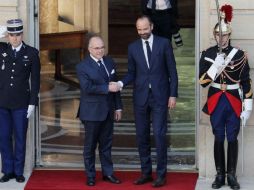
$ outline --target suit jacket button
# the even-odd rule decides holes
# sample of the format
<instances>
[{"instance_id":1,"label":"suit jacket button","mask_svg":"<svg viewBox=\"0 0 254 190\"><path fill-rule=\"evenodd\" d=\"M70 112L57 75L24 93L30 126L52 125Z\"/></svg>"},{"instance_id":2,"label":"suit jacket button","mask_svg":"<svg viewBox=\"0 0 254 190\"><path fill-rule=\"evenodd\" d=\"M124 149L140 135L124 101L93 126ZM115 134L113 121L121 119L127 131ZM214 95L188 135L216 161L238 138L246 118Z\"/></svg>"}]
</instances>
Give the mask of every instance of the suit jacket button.
<instances>
[{"instance_id":1,"label":"suit jacket button","mask_svg":"<svg viewBox=\"0 0 254 190\"><path fill-rule=\"evenodd\" d=\"M10 85L11 86L13 86L12 82Z\"/></svg>"}]
</instances>

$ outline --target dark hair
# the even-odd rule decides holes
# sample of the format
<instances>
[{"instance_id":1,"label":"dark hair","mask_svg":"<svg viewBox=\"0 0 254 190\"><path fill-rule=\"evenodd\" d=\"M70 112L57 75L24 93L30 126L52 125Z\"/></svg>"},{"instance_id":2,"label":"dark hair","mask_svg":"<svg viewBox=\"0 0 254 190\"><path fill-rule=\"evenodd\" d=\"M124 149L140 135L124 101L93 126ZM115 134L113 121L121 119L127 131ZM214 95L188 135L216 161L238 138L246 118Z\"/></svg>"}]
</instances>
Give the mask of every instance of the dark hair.
<instances>
[{"instance_id":1,"label":"dark hair","mask_svg":"<svg viewBox=\"0 0 254 190\"><path fill-rule=\"evenodd\" d=\"M148 15L142 15L140 16L136 19L136 21L140 20L147 19L152 26L153 23L151 19Z\"/></svg>"}]
</instances>

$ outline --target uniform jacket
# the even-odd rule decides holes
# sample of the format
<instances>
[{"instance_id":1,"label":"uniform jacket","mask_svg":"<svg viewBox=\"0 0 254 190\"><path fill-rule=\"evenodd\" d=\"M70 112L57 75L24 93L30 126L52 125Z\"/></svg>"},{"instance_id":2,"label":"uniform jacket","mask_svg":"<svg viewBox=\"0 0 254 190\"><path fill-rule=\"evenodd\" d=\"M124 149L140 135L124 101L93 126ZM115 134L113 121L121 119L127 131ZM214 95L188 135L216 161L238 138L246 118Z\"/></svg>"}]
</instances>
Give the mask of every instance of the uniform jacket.
<instances>
[{"instance_id":1,"label":"uniform jacket","mask_svg":"<svg viewBox=\"0 0 254 190\"><path fill-rule=\"evenodd\" d=\"M113 93L108 91L108 86L110 81L117 81L117 79L114 61L108 56L104 56L103 59L105 65L109 73L109 77L105 78L99 69L99 67L95 61L89 55L82 61L76 67L77 74L80 84L81 96L80 100L80 104L78 116L82 121L101 121L105 120L110 111L112 117L115 110L122 109L122 104L119 92Z\"/></svg>"},{"instance_id":2,"label":"uniform jacket","mask_svg":"<svg viewBox=\"0 0 254 190\"><path fill-rule=\"evenodd\" d=\"M243 50L238 49L237 53L234 56L231 61L221 74L221 75L216 78L214 82L221 84L230 84L228 85L239 83L243 93L243 99L248 98L252 98L251 80L249 74L249 70L250 70L246 54ZM240 116L242 105L241 99L240 97L239 90L235 89L236 90L228 90L224 91L220 89L210 86L208 92L208 98L203 110L206 114L211 114L214 110L222 93L225 93L236 114ZM208 58L215 60L216 57L219 50L218 46L214 46L202 52L200 63L200 73L199 71L200 84L204 87L208 86L212 82L211 78L207 74L208 70L212 64L212 62L205 59ZM227 48L223 49L223 53L227 55L230 53L233 48L230 44Z\"/></svg>"},{"instance_id":3,"label":"uniform jacket","mask_svg":"<svg viewBox=\"0 0 254 190\"><path fill-rule=\"evenodd\" d=\"M17 54L16 59L14 56L11 45L7 43L0 43L0 108L14 109L27 108L28 105L38 105L38 96L40 85L40 62L38 54L38 50L32 47L27 45L23 41L23 44L20 50ZM29 84L29 79L31 75L31 84Z\"/></svg>"},{"instance_id":4,"label":"uniform jacket","mask_svg":"<svg viewBox=\"0 0 254 190\"><path fill-rule=\"evenodd\" d=\"M125 86L131 82L135 83L133 92L134 104L139 105L144 105L148 97L149 93L149 84L151 84L151 88L154 98L159 105L167 105L169 97L178 97L178 78L176 69L176 65L173 52L171 45L167 39L154 35L151 59L150 68L148 68L146 61L141 39L137 40L128 46L128 72L122 81Z\"/></svg>"}]
</instances>

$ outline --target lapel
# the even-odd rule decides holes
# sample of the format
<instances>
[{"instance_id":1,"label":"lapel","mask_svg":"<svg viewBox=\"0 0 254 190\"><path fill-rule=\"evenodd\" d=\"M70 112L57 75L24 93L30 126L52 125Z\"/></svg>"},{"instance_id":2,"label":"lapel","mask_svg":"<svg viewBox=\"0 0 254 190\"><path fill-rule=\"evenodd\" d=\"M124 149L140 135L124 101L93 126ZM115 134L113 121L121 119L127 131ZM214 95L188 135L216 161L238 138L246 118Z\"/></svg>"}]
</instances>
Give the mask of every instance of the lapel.
<instances>
[{"instance_id":1,"label":"lapel","mask_svg":"<svg viewBox=\"0 0 254 190\"><path fill-rule=\"evenodd\" d=\"M152 52L151 57L150 70L153 66L155 62L156 64L156 55L158 54L159 48L159 38L158 40L157 36L153 35L153 41Z\"/></svg>"},{"instance_id":2,"label":"lapel","mask_svg":"<svg viewBox=\"0 0 254 190\"><path fill-rule=\"evenodd\" d=\"M12 50L12 48L11 44L8 44L8 46L6 50L7 54L8 54L10 59L13 60L15 59L14 54Z\"/></svg>"},{"instance_id":3,"label":"lapel","mask_svg":"<svg viewBox=\"0 0 254 190\"><path fill-rule=\"evenodd\" d=\"M105 81L108 82L109 78L107 77L102 77L104 76L104 72L103 74L99 67L97 62L93 59L92 59L90 55L89 56L89 62L92 68L94 68L95 71L99 78L101 78ZM105 65L105 59L103 59L104 63ZM102 65L101 65L102 67L104 66Z\"/></svg>"}]
</instances>

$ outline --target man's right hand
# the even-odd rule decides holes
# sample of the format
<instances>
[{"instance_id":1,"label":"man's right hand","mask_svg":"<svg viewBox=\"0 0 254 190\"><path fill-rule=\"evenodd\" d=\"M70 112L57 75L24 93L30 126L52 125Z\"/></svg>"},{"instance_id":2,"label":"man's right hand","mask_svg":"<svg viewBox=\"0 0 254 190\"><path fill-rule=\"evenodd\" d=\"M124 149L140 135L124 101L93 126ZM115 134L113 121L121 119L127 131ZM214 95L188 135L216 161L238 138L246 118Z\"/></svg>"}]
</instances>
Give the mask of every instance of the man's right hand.
<instances>
[{"instance_id":1,"label":"man's right hand","mask_svg":"<svg viewBox=\"0 0 254 190\"><path fill-rule=\"evenodd\" d=\"M6 37L7 27L5 26L1 26L0 24L0 38L2 38Z\"/></svg>"},{"instance_id":2,"label":"man's right hand","mask_svg":"<svg viewBox=\"0 0 254 190\"><path fill-rule=\"evenodd\" d=\"M224 67L225 63L225 54L223 53L219 54L217 54L217 55L214 62L215 67L219 69L220 67Z\"/></svg>"},{"instance_id":3,"label":"man's right hand","mask_svg":"<svg viewBox=\"0 0 254 190\"><path fill-rule=\"evenodd\" d=\"M112 92L116 92L120 91L121 88L117 82L110 82L109 85L109 91Z\"/></svg>"},{"instance_id":4,"label":"man's right hand","mask_svg":"<svg viewBox=\"0 0 254 190\"><path fill-rule=\"evenodd\" d=\"M216 79L216 75L217 76L223 71L225 63L225 58L224 60L225 54L223 53L221 54L217 54L217 55L214 61L213 62L213 63L208 70L207 73L212 80L215 80Z\"/></svg>"}]
</instances>

